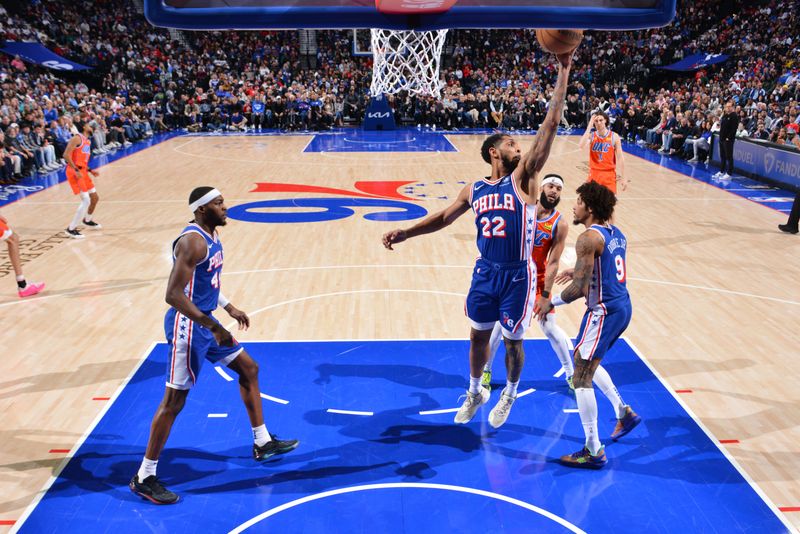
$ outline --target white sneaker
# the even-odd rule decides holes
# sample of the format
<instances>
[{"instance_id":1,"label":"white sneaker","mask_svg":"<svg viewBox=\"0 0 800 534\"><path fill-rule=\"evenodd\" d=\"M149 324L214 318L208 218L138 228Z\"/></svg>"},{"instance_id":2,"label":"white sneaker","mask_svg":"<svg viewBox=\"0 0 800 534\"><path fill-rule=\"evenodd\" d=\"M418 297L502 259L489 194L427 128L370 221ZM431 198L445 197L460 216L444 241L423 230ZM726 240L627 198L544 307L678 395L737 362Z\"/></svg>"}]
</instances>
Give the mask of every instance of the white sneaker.
<instances>
[{"instance_id":1,"label":"white sneaker","mask_svg":"<svg viewBox=\"0 0 800 534\"><path fill-rule=\"evenodd\" d=\"M721 180L730 180L731 178L731 176L729 174L725 173L721 176Z\"/></svg>"},{"instance_id":2,"label":"white sneaker","mask_svg":"<svg viewBox=\"0 0 800 534\"><path fill-rule=\"evenodd\" d=\"M698 162L698 158L694 157L688 160L689 163L694 163Z\"/></svg>"},{"instance_id":3,"label":"white sneaker","mask_svg":"<svg viewBox=\"0 0 800 534\"><path fill-rule=\"evenodd\" d=\"M713 178L719 178L724 174L721 171L712 175Z\"/></svg>"},{"instance_id":4,"label":"white sneaker","mask_svg":"<svg viewBox=\"0 0 800 534\"><path fill-rule=\"evenodd\" d=\"M474 416L480 406L488 402L491 393L485 388L481 387L480 392L475 394L470 393L467 390L466 398L456 414L453 422L460 424L464 424L470 421Z\"/></svg>"},{"instance_id":5,"label":"white sneaker","mask_svg":"<svg viewBox=\"0 0 800 534\"><path fill-rule=\"evenodd\" d=\"M511 408L516 398L503 393L495 407L491 411L489 415L489 424L494 428L498 428L505 423L510 413Z\"/></svg>"}]
</instances>

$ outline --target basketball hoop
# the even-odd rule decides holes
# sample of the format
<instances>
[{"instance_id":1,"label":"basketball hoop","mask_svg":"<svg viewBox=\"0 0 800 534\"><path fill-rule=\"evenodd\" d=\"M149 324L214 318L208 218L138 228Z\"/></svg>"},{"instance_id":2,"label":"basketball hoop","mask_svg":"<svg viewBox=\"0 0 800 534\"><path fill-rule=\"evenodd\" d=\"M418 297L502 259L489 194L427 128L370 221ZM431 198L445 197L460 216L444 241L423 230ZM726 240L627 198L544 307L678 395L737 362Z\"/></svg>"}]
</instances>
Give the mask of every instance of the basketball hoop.
<instances>
[{"instance_id":1,"label":"basketball hoop","mask_svg":"<svg viewBox=\"0 0 800 534\"><path fill-rule=\"evenodd\" d=\"M370 88L371 95L394 94L404 90L413 94L439 96L444 83L439 78L441 56L447 30L423 31L371 29L371 44L374 59L372 80Z\"/></svg>"}]
</instances>

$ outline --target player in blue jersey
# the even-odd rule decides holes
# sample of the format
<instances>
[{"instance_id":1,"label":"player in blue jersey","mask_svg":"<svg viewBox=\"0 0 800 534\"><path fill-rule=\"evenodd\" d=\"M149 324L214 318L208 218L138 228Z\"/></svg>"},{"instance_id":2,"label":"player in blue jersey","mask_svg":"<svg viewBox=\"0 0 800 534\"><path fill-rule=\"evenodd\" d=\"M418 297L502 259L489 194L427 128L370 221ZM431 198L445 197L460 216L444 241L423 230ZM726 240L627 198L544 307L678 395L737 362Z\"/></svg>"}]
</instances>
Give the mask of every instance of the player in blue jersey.
<instances>
[{"instance_id":1,"label":"player in blue jersey","mask_svg":"<svg viewBox=\"0 0 800 534\"><path fill-rule=\"evenodd\" d=\"M542 301L537 312L538 318L543 318L555 306L571 302L585 296L587 309L582 320L574 353L574 371L573 380L580 417L586 437L585 446L578 452L561 457L560 461L567 466L598 469L607 464L606 456L598 435L597 405L592 384L593 380L613 404L618 421L610 437L615 441L628 433L642 420L621 398L609 375L600 365L602 359L628 326L632 315L632 306L626 285L627 273L627 240L619 228L609 223L613 215L616 198L611 189L591 180L577 188L578 197L574 209L574 225L583 224L587 229L578 238L576 245L577 258L570 285L558 295Z\"/></svg>"},{"instance_id":2,"label":"player in blue jersey","mask_svg":"<svg viewBox=\"0 0 800 534\"><path fill-rule=\"evenodd\" d=\"M166 313L165 322L166 336L170 347L165 394L153 418L146 452L139 470L129 484L132 491L157 504L171 504L177 502L178 496L164 487L156 477L156 466L175 419L182 409L190 388L195 384L204 359L216 364L227 366L239 375L240 393L249 417L254 437L253 456L258 461L293 450L298 444L298 440L280 440L268 432L264 424L258 378L258 365L211 313L221 305L239 325L240 329L249 327L249 319L246 314L232 305L220 292L220 278L223 262L223 249L215 228L226 225L227 209L220 191L210 187L199 187L190 194L189 203L194 219L172 244L174 262L167 286L166 301L171 307Z\"/></svg>"},{"instance_id":3,"label":"player in blue jersey","mask_svg":"<svg viewBox=\"0 0 800 534\"><path fill-rule=\"evenodd\" d=\"M409 238L441 230L470 209L474 211L480 257L476 263L466 303L466 313L471 323L470 342L470 372L469 387L464 401L453 421L461 424L469 422L482 404L488 401L491 393L481 385L482 372L489 355L489 342L495 322L501 321L506 349L507 383L496 406L490 411L489 422L496 429L506 421L515 400L524 360L522 342L525 331L530 323L536 298L536 268L531 256L536 222L536 211L539 188L539 174L549 155L564 105L572 57L571 52L557 56L559 64L558 77L545 119L541 125L530 149L524 155L513 137L500 133L489 136L482 145L481 154L484 160L492 166L491 176L464 187L452 205L405 230L399 229L383 234L383 244L387 249Z\"/></svg>"}]
</instances>

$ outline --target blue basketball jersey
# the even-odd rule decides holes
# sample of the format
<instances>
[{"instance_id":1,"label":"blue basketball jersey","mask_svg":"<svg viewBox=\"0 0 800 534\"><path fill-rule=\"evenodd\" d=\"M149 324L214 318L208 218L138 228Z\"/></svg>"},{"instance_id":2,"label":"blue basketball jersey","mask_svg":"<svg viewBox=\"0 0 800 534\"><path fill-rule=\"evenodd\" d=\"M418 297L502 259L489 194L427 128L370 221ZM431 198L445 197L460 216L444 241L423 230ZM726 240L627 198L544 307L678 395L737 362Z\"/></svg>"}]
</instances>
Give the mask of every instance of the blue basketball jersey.
<instances>
[{"instance_id":1,"label":"blue basketball jersey","mask_svg":"<svg viewBox=\"0 0 800 534\"><path fill-rule=\"evenodd\" d=\"M594 270L586 305L591 309L606 311L617 309L629 305L629 294L626 287L627 269L626 257L627 241L623 233L614 225L605 226L597 225L592 225L590 229L598 232L603 238L605 243L602 254L594 259Z\"/></svg>"},{"instance_id":2,"label":"blue basketball jersey","mask_svg":"<svg viewBox=\"0 0 800 534\"><path fill-rule=\"evenodd\" d=\"M470 191L470 203L474 212L477 231L477 244L481 257L489 261L500 263L508 263L530 260L536 225L536 206L530 206L526 204L511 175L507 175L495 182L481 180L472 184Z\"/></svg>"},{"instance_id":3,"label":"blue basketball jersey","mask_svg":"<svg viewBox=\"0 0 800 534\"><path fill-rule=\"evenodd\" d=\"M205 259L197 264L192 278L184 290L185 295L202 311L207 313L217 309L220 289L220 279L223 262L223 250L217 234L211 236L197 224L192 223L184 229L180 235L173 242L173 261L175 257L175 248L179 239L188 233L197 233L205 239L208 249Z\"/></svg>"}]
</instances>

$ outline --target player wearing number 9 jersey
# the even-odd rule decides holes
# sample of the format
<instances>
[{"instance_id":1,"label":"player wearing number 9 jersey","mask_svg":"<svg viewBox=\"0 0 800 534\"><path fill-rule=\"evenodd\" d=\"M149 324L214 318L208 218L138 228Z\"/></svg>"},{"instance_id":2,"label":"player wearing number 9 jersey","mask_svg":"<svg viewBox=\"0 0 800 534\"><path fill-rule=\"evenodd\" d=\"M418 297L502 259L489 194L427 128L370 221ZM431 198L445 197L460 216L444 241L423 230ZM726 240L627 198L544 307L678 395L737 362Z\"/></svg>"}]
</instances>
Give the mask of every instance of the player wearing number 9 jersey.
<instances>
[{"instance_id":1,"label":"player wearing number 9 jersey","mask_svg":"<svg viewBox=\"0 0 800 534\"><path fill-rule=\"evenodd\" d=\"M561 462L567 466L598 469L606 465L606 456L598 435L598 411L592 383L593 379L608 398L615 410L618 422L611 436L614 441L630 432L642 419L624 402L607 372L600 370L601 360L629 325L632 314L632 306L626 284L627 276L627 239L620 229L608 222L612 217L616 199L612 190L592 180L577 188L578 198L573 211L575 224L583 224L587 229L579 237L576 243L577 259L571 284L559 295L542 305L537 313L544 317L553 306L570 302L585 296L587 309L582 320L574 353L574 371L573 380L579 412L586 436L585 447L578 452L561 457Z\"/></svg>"},{"instance_id":2,"label":"player wearing number 9 jersey","mask_svg":"<svg viewBox=\"0 0 800 534\"><path fill-rule=\"evenodd\" d=\"M536 221L537 195L539 191L539 175L549 155L563 109L572 56L570 52L558 56L559 72L546 117L538 130L530 149L523 155L515 138L506 134L495 134L488 137L481 146L481 156L492 168L491 176L463 188L452 205L407 229L397 229L384 234L382 240L385 247L392 250L392 245L416 236L441 230L471 209L474 213L477 232L477 245L481 255L473 270L472 282L466 301L465 310L471 324L470 341L470 381L464 402L453 420L461 424L469 422L480 407L488 401L491 392L481 386L483 369L489 357L489 342L495 322L501 321L506 348L507 382L499 401L489 414L489 423L496 428L506 422L515 399L524 360L522 341L525 331L531 320L536 299L536 269L531 257Z\"/></svg>"}]
</instances>

